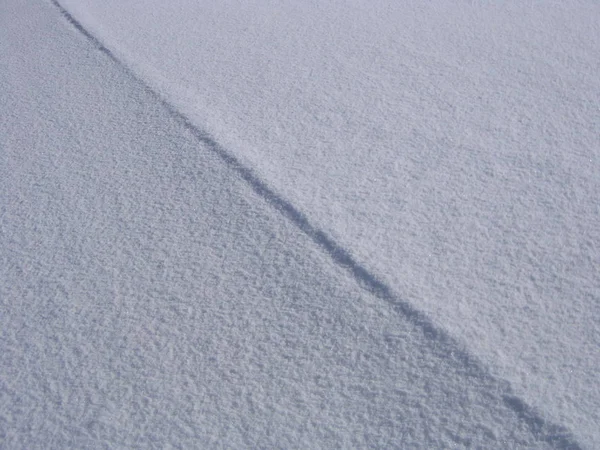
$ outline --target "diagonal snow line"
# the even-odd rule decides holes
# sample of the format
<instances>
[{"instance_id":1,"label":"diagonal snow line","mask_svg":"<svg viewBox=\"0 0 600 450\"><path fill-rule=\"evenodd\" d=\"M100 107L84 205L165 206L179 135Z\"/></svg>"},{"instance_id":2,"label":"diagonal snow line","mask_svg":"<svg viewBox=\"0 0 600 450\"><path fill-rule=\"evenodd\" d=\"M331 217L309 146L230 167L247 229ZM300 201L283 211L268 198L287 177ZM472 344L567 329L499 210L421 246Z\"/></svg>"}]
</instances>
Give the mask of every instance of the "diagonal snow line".
<instances>
[{"instance_id":1,"label":"diagonal snow line","mask_svg":"<svg viewBox=\"0 0 600 450\"><path fill-rule=\"evenodd\" d=\"M142 86L148 94L154 98L203 145L220 157L227 166L245 181L254 192L295 225L306 235L339 266L343 268L354 278L361 288L392 306L394 310L423 332L424 336L434 343L437 353L441 357L453 360L469 370L472 374L495 381L501 390L500 395L505 405L515 413L528 427L535 436L556 448L565 449L581 449L573 435L566 427L549 422L537 411L514 394L509 382L493 377L479 359L469 353L466 348L440 327L436 325L423 313L394 293L390 287L352 257L350 253L325 233L310 222L307 216L286 199L277 193L255 174L253 170L243 164L230 152L223 147L208 133L200 128L143 80L96 37L92 34L65 8L56 0L50 0L68 22L95 46L121 67L124 72Z\"/></svg>"}]
</instances>

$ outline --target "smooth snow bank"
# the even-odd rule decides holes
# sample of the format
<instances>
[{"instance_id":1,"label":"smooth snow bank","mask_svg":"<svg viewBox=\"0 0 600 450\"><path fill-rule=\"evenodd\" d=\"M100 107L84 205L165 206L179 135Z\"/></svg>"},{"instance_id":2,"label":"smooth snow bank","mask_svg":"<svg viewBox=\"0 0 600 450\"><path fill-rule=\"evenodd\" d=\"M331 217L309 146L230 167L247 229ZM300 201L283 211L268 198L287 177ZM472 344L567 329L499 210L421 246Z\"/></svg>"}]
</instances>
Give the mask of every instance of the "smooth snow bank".
<instances>
[{"instance_id":1,"label":"smooth snow bank","mask_svg":"<svg viewBox=\"0 0 600 450\"><path fill-rule=\"evenodd\" d=\"M268 202L209 141L197 138L199 133L62 17L58 10L45 2L7 1L0 3L0 309L0 448L384 448L472 446L499 448L564 446L576 444L563 428L550 425L532 411L505 384L492 378L448 339L421 326L394 306L368 293L308 235Z\"/></svg>"},{"instance_id":2,"label":"smooth snow bank","mask_svg":"<svg viewBox=\"0 0 600 450\"><path fill-rule=\"evenodd\" d=\"M275 188L393 288L395 292L465 344L499 376L509 380L522 397L560 423L569 426L592 447L600 447L600 174L600 3L589 0L564 2L406 1L165 1L123 2L119 1L63 0L64 5L133 68L217 140L251 166Z\"/></svg>"}]
</instances>

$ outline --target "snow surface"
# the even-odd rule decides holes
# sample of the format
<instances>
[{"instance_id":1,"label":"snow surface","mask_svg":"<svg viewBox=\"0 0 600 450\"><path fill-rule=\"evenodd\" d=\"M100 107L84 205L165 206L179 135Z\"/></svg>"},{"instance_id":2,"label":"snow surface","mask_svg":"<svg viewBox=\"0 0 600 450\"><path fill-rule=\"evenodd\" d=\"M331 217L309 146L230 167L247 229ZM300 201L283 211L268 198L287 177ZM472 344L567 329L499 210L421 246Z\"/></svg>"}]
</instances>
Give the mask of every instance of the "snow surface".
<instances>
[{"instance_id":1,"label":"snow surface","mask_svg":"<svg viewBox=\"0 0 600 450\"><path fill-rule=\"evenodd\" d=\"M207 447L355 448L368 447L600 448L600 51L600 6L597 2L371 1L178 1L7 0L0 4L0 448Z\"/></svg>"}]
</instances>

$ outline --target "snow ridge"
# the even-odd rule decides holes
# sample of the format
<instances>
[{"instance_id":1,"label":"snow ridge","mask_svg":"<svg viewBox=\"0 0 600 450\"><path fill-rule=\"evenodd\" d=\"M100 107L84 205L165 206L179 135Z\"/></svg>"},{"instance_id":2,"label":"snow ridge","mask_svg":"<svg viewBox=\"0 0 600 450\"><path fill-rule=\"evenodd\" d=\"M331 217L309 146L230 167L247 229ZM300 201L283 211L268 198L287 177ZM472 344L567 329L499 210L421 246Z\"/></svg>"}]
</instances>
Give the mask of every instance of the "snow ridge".
<instances>
[{"instance_id":1,"label":"snow ridge","mask_svg":"<svg viewBox=\"0 0 600 450\"><path fill-rule=\"evenodd\" d=\"M94 35L89 31L64 7L56 0L49 0L70 24L96 47L114 61L130 76L142 85L145 90L162 104L170 114L195 136L199 143L217 155L236 173L244 180L251 189L304 233L326 254L339 266L343 268L357 282L360 287L381 300L391 305L395 312L403 316L421 330L425 337L435 343L436 351L440 357L452 360L462 365L477 377L493 381L504 391L500 395L505 405L519 417L537 438L555 448L564 449L581 449L572 432L563 426L552 423L545 419L542 413L529 406L526 402L514 394L509 382L503 380L495 379L478 359L469 353L467 349L420 311L407 301L403 300L385 283L374 274L354 259L351 252L336 242L323 231L312 224L308 217L291 203L272 189L248 167L241 163L239 159L219 144L215 138L197 126L185 115L179 111L164 97L143 80Z\"/></svg>"}]
</instances>

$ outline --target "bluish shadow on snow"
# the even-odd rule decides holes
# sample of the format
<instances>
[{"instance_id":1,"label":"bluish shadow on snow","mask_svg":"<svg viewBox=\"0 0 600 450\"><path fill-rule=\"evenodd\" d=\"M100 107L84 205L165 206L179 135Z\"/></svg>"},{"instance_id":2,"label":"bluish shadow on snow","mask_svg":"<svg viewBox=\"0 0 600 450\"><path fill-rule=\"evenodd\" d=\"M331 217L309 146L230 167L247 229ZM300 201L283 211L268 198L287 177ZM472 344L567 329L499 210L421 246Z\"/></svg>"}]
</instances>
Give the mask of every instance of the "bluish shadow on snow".
<instances>
[{"instance_id":1,"label":"bluish shadow on snow","mask_svg":"<svg viewBox=\"0 0 600 450\"><path fill-rule=\"evenodd\" d=\"M393 293L391 288L353 258L350 252L337 243L324 232L311 224L307 216L274 191L249 168L245 166L231 153L224 148L209 134L199 128L141 79L109 49L93 35L56 0L51 0L52 4L56 7L71 25L124 70L195 136L201 145L218 155L227 166L241 177L254 192L287 218L314 242L339 266L344 268L362 288L378 298L390 304L397 313L405 317L423 332L424 336L432 342L432 346L439 357L453 360L464 368L470 375L494 380L504 392L502 398L506 406L512 410L527 426L535 437L555 448L576 450L581 448L570 431L564 427L550 423L522 400L514 395L510 386L507 382L495 379L475 357L468 353L466 349L442 329L434 324L427 316Z\"/></svg>"},{"instance_id":2,"label":"bluish shadow on snow","mask_svg":"<svg viewBox=\"0 0 600 450\"><path fill-rule=\"evenodd\" d=\"M536 435L542 437L544 441L550 444L555 448L562 449L577 450L581 448L577 443L575 443L571 434L565 427L551 424L544 420L529 406L521 399L513 395L504 395L502 398L505 404L516 413L520 420L526 423L530 430Z\"/></svg>"}]
</instances>

